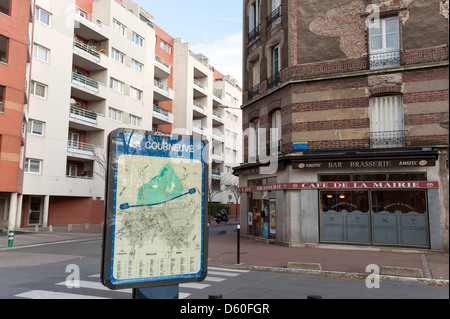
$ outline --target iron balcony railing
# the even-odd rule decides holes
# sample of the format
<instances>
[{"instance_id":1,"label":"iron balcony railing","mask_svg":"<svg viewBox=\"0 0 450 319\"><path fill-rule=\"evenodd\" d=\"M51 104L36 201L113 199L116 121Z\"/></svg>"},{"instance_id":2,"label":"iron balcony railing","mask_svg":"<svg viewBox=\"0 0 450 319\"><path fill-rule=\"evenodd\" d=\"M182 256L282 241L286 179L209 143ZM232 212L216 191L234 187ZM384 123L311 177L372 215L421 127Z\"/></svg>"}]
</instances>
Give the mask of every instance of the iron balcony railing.
<instances>
[{"instance_id":1,"label":"iron balcony railing","mask_svg":"<svg viewBox=\"0 0 450 319\"><path fill-rule=\"evenodd\" d=\"M260 35L260 29L261 25L259 25L254 28L254 29L249 32L248 37L248 43L250 43L257 39Z\"/></svg>"},{"instance_id":2,"label":"iron balcony railing","mask_svg":"<svg viewBox=\"0 0 450 319\"><path fill-rule=\"evenodd\" d=\"M386 148L403 147L405 146L406 130L396 130L398 131L393 131L371 132L369 133L370 137L370 148Z\"/></svg>"},{"instance_id":3,"label":"iron balcony railing","mask_svg":"<svg viewBox=\"0 0 450 319\"><path fill-rule=\"evenodd\" d=\"M267 89L272 89L270 88L276 87L281 83L280 72L277 72L269 78L267 80Z\"/></svg>"},{"instance_id":4,"label":"iron balcony railing","mask_svg":"<svg viewBox=\"0 0 450 319\"><path fill-rule=\"evenodd\" d=\"M273 11L267 18L266 16L267 28L269 27L278 20L281 16L281 5Z\"/></svg>"},{"instance_id":5,"label":"iron balcony railing","mask_svg":"<svg viewBox=\"0 0 450 319\"><path fill-rule=\"evenodd\" d=\"M400 66L401 62L401 56L400 51L396 50L398 51L393 51L376 53L370 54L370 61L369 61L371 70L372 69L387 68L392 67L396 67Z\"/></svg>"},{"instance_id":6,"label":"iron balcony railing","mask_svg":"<svg viewBox=\"0 0 450 319\"><path fill-rule=\"evenodd\" d=\"M260 85L259 84L255 86L248 91L248 100L254 99L252 98L259 94Z\"/></svg>"}]
</instances>

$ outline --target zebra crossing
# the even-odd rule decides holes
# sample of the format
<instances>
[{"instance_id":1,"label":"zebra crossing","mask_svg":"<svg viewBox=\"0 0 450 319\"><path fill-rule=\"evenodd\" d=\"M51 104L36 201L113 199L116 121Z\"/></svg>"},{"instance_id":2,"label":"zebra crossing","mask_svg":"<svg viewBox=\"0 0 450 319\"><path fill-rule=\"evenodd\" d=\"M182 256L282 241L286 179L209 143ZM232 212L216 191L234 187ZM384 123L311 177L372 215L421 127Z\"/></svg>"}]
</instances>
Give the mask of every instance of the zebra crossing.
<instances>
[{"instance_id":1,"label":"zebra crossing","mask_svg":"<svg viewBox=\"0 0 450 319\"><path fill-rule=\"evenodd\" d=\"M55 289L47 290L30 290L13 296L17 298L34 299L131 299L132 289L117 290L113 291L104 286L100 281L100 274L94 274L87 277L86 280L78 280L79 287L75 288L68 288L65 281L54 283ZM188 298L195 292L219 284L228 279L237 277L250 271L246 270L212 267L208 267L208 274L205 280L200 283L185 283L179 285L179 299L184 299ZM205 298L209 297L205 294Z\"/></svg>"}]
</instances>

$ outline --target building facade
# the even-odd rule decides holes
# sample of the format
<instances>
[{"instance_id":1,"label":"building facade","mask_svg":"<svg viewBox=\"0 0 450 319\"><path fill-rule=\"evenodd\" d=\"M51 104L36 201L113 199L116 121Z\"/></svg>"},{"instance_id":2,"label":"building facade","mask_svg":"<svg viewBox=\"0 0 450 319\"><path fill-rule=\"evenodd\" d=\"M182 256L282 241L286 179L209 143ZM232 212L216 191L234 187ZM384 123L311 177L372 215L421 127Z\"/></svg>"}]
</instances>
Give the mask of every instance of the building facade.
<instances>
[{"instance_id":1,"label":"building facade","mask_svg":"<svg viewBox=\"0 0 450 319\"><path fill-rule=\"evenodd\" d=\"M23 189L23 173L29 166L24 160L26 133L26 124L28 116L29 90L31 63L33 20L34 10L33 1L25 0L12 1L8 0L0 0L0 7L0 229L14 229L21 208Z\"/></svg>"},{"instance_id":2,"label":"building facade","mask_svg":"<svg viewBox=\"0 0 450 319\"><path fill-rule=\"evenodd\" d=\"M207 78L208 91L201 101L208 107L204 123L209 141L213 139L213 125L222 126L220 130L225 133L224 123L218 114L213 115L214 79L214 68L201 63L194 58L195 54L177 46L182 40L173 38L153 23L153 16L137 3L130 0L53 0L36 0L34 37L32 58L34 67L31 74L28 125L27 148L24 160L23 198L19 199L21 206L18 210L15 227L37 225L41 226L73 224L100 224L104 217L105 176L107 157L107 145L109 133L118 127L170 133L176 128L187 128L192 135L192 123L197 117L192 114L194 73L188 76L180 70L187 67L194 72L193 61L198 62L197 67ZM228 90L237 98L229 105L239 104L242 94L239 88L226 88L222 85L221 91ZM190 57L183 61L177 60L178 49ZM191 82L190 91L176 86L184 82ZM235 126L238 133L241 129L241 122L236 121Z\"/></svg>"},{"instance_id":3,"label":"building facade","mask_svg":"<svg viewBox=\"0 0 450 319\"><path fill-rule=\"evenodd\" d=\"M236 171L240 178L241 204L241 229L245 234L266 237L296 245L311 244L346 244L415 247L440 250L448 248L448 130L440 126L441 121L448 120L448 1L405 0L401 1L327 1L245 0L244 5L243 98L244 162Z\"/></svg>"}]
</instances>

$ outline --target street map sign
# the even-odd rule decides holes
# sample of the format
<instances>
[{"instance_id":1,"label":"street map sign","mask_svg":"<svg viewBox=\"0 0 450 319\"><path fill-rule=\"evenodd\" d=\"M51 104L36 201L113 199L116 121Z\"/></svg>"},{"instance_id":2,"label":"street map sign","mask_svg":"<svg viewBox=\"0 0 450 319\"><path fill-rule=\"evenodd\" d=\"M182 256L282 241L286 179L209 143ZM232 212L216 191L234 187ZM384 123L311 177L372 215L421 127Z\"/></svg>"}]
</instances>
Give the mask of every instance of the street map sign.
<instances>
[{"instance_id":1,"label":"street map sign","mask_svg":"<svg viewBox=\"0 0 450 319\"><path fill-rule=\"evenodd\" d=\"M207 164L205 160L207 144L201 140L195 140L192 136L178 135L174 136L151 132L125 129L117 129L110 134L109 139L108 163L102 274L102 283L111 289L140 288L201 281L206 277L207 249L207 207L206 202Z\"/></svg>"}]
</instances>

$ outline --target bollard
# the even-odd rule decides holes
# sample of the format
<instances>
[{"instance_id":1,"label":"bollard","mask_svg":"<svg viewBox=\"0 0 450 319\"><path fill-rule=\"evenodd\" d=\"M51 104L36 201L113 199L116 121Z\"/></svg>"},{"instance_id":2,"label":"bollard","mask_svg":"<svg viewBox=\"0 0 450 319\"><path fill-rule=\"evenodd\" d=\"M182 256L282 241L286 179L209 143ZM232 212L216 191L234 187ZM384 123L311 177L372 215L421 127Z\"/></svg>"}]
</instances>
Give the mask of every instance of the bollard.
<instances>
[{"instance_id":1,"label":"bollard","mask_svg":"<svg viewBox=\"0 0 450 319\"><path fill-rule=\"evenodd\" d=\"M223 299L223 296L221 295L209 295L209 299Z\"/></svg>"},{"instance_id":2,"label":"bollard","mask_svg":"<svg viewBox=\"0 0 450 319\"><path fill-rule=\"evenodd\" d=\"M9 248L13 247L14 235L15 231L14 230L10 230L8 236L8 248Z\"/></svg>"},{"instance_id":3,"label":"bollard","mask_svg":"<svg viewBox=\"0 0 450 319\"><path fill-rule=\"evenodd\" d=\"M240 263L240 224L238 224L237 227L237 265L241 264Z\"/></svg>"}]
</instances>

